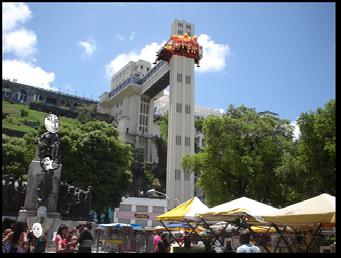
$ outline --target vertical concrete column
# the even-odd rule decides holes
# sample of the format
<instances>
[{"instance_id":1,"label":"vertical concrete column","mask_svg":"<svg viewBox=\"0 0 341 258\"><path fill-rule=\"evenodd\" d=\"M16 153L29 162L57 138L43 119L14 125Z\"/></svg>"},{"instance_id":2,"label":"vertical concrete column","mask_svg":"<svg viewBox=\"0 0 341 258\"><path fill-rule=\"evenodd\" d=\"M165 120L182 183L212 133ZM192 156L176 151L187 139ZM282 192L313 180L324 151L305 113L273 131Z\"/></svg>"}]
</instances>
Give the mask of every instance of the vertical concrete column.
<instances>
[{"instance_id":1,"label":"vertical concrete column","mask_svg":"<svg viewBox=\"0 0 341 258\"><path fill-rule=\"evenodd\" d=\"M167 169L166 192L169 197L168 210L178 205L177 204L174 199L178 199L181 203L186 201L194 196L194 177L191 173L188 179L185 176L181 165L181 161L184 155L194 153L194 60L186 57L173 55L170 62L170 96L169 107L168 130L168 142L167 165ZM186 80L186 76L191 79Z\"/></svg>"}]
</instances>

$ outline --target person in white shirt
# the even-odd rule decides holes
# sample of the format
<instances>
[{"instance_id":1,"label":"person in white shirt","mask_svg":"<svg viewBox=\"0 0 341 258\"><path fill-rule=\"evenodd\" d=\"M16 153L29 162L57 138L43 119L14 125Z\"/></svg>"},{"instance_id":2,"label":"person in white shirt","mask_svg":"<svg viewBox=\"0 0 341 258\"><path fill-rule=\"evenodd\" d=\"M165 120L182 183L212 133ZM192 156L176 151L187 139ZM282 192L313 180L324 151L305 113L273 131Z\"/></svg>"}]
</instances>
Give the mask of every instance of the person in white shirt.
<instances>
[{"instance_id":1,"label":"person in white shirt","mask_svg":"<svg viewBox=\"0 0 341 258\"><path fill-rule=\"evenodd\" d=\"M240 234L240 240L241 246L238 247L236 251L236 253L260 253L260 251L259 247L256 246L251 243L250 240L251 235L249 232L245 232L245 233Z\"/></svg>"}]
</instances>

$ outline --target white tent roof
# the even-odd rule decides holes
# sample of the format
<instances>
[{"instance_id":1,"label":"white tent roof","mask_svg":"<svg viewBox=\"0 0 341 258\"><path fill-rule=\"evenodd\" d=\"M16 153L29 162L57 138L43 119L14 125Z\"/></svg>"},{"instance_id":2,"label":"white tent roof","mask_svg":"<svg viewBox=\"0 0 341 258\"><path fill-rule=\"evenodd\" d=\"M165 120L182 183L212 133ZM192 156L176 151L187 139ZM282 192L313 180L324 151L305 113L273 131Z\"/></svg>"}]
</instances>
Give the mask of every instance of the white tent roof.
<instances>
[{"instance_id":1,"label":"white tent roof","mask_svg":"<svg viewBox=\"0 0 341 258\"><path fill-rule=\"evenodd\" d=\"M198 214L202 217L207 220L223 220L225 221L231 218L245 214L249 215L257 220L261 221L261 217L274 212L279 210L278 209L246 197L242 197L231 201L214 207L210 209L207 212Z\"/></svg>"},{"instance_id":2,"label":"white tent roof","mask_svg":"<svg viewBox=\"0 0 341 258\"><path fill-rule=\"evenodd\" d=\"M336 204L335 206L336 199L335 197L325 193L320 195L286 207L279 210L275 212L268 214L264 218L265 221L270 222L281 224L290 225L304 224L315 223L336 223Z\"/></svg>"}]
</instances>

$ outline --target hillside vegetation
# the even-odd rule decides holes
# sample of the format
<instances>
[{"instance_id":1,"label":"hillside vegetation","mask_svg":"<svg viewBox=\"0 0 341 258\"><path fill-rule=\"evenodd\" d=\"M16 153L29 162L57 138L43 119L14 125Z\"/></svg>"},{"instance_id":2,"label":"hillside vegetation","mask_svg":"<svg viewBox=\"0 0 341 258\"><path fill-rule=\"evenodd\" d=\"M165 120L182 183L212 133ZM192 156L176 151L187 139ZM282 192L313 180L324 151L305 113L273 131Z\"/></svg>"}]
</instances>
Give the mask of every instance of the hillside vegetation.
<instances>
[{"instance_id":1,"label":"hillside vegetation","mask_svg":"<svg viewBox=\"0 0 341 258\"><path fill-rule=\"evenodd\" d=\"M38 128L44 124L44 120L46 113L30 109L28 105L22 104L17 104L11 103L3 99L2 104L2 128L5 128L25 133L33 132L34 133L38 133ZM67 125L72 127L80 123L78 120L62 116L59 116L60 126Z\"/></svg>"}]
</instances>

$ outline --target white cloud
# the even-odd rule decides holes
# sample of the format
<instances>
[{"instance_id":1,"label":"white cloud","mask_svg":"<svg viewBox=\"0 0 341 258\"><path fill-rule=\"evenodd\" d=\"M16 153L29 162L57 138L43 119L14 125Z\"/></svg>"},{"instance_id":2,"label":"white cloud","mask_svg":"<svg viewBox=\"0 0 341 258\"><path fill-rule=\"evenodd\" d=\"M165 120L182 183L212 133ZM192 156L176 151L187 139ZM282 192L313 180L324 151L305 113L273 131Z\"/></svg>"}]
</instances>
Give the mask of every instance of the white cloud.
<instances>
[{"instance_id":1,"label":"white cloud","mask_svg":"<svg viewBox=\"0 0 341 258\"><path fill-rule=\"evenodd\" d=\"M33 16L27 4L23 3L2 3L3 11L2 9L3 39L3 53L13 53L20 59L4 60L2 62L2 78L11 79L16 79L18 83L23 83L34 86L50 89L55 89L51 84L55 78L55 74L52 72L47 72L40 67L31 63L36 61L33 55L36 51L37 37L34 31L27 30L24 26L27 21Z\"/></svg>"},{"instance_id":2,"label":"white cloud","mask_svg":"<svg viewBox=\"0 0 341 258\"><path fill-rule=\"evenodd\" d=\"M138 54L134 51L128 53L124 53L120 54L115 58L108 64L106 66L106 74L109 80L116 72L117 72L122 68L130 61L137 61L140 59L142 59L151 63L155 61L156 57L156 52L164 45L165 41L160 44L154 42L150 44L145 46Z\"/></svg>"},{"instance_id":3,"label":"white cloud","mask_svg":"<svg viewBox=\"0 0 341 258\"><path fill-rule=\"evenodd\" d=\"M3 49L4 53L9 52L7 53L12 52L13 53L17 56L22 58L32 56L32 54L36 51L35 46L37 42L37 39L36 35L33 31L29 31L24 29L20 29L10 32L6 33L5 37L3 39Z\"/></svg>"},{"instance_id":4,"label":"white cloud","mask_svg":"<svg viewBox=\"0 0 341 258\"><path fill-rule=\"evenodd\" d=\"M136 32L131 32L129 36L123 36L119 34L116 34L116 36L119 40L120 41L125 41L127 37L128 38L129 38L130 41L132 41L135 37Z\"/></svg>"},{"instance_id":5,"label":"white cloud","mask_svg":"<svg viewBox=\"0 0 341 258\"><path fill-rule=\"evenodd\" d=\"M32 16L31 12L26 4L22 3L2 3L3 11L2 10L3 19L2 17L3 29L3 37L2 41L3 45L3 53L11 53L15 54L18 58L30 58L31 61L35 61L32 55L36 50L35 46L37 42L37 38L35 33L24 28L23 26Z\"/></svg>"},{"instance_id":6,"label":"white cloud","mask_svg":"<svg viewBox=\"0 0 341 258\"><path fill-rule=\"evenodd\" d=\"M294 126L294 133L293 131L294 136L294 140L298 140L300 136L300 131L299 126L298 126L296 121L293 121L289 124L293 126Z\"/></svg>"},{"instance_id":7,"label":"white cloud","mask_svg":"<svg viewBox=\"0 0 341 258\"><path fill-rule=\"evenodd\" d=\"M134 32L133 31L130 35L129 39L132 41L134 38L136 33Z\"/></svg>"},{"instance_id":8,"label":"white cloud","mask_svg":"<svg viewBox=\"0 0 341 258\"><path fill-rule=\"evenodd\" d=\"M200 68L196 68L196 71L201 72L211 72L220 71L224 69L226 65L226 61L230 55L230 47L227 45L219 44L214 42L209 36L205 34L201 34L198 38L198 42L203 49L203 57L200 61Z\"/></svg>"},{"instance_id":9,"label":"white cloud","mask_svg":"<svg viewBox=\"0 0 341 258\"><path fill-rule=\"evenodd\" d=\"M31 17L31 12L28 7L25 3L7 3L3 2L2 5L2 25L3 33L6 32L11 31L17 28L19 25L24 23L28 21Z\"/></svg>"},{"instance_id":10,"label":"white cloud","mask_svg":"<svg viewBox=\"0 0 341 258\"><path fill-rule=\"evenodd\" d=\"M18 60L2 60L2 77L7 79L17 79L17 82L48 89L56 89L51 86L51 83L54 81L55 77L54 73L45 71L41 68L32 64Z\"/></svg>"},{"instance_id":11,"label":"white cloud","mask_svg":"<svg viewBox=\"0 0 341 258\"><path fill-rule=\"evenodd\" d=\"M118 34L116 34L116 36L120 41L124 41L125 39L125 37Z\"/></svg>"},{"instance_id":12,"label":"white cloud","mask_svg":"<svg viewBox=\"0 0 341 258\"><path fill-rule=\"evenodd\" d=\"M89 57L93 54L96 49L96 42L94 40L90 39L91 40L78 42L78 45L82 47L84 52L83 51L82 57L86 57L85 56Z\"/></svg>"}]
</instances>

